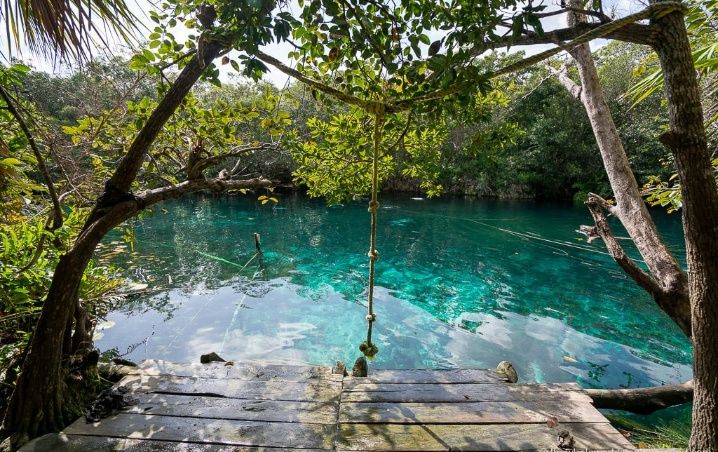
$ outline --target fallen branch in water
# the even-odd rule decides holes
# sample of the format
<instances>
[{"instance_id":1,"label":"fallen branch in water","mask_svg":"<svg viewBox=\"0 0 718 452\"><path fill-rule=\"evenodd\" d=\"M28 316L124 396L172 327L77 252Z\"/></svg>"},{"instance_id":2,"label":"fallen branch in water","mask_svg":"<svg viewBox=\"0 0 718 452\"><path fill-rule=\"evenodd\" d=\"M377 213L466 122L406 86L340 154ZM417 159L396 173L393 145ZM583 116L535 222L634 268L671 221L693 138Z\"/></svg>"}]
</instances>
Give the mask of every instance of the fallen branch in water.
<instances>
[{"instance_id":1,"label":"fallen branch in water","mask_svg":"<svg viewBox=\"0 0 718 452\"><path fill-rule=\"evenodd\" d=\"M691 381L681 384L676 384L645 388L619 389L586 389L587 394L591 397L596 408L614 409L632 412L638 414L649 414L668 407L685 403L693 400L693 383Z\"/></svg>"}]
</instances>

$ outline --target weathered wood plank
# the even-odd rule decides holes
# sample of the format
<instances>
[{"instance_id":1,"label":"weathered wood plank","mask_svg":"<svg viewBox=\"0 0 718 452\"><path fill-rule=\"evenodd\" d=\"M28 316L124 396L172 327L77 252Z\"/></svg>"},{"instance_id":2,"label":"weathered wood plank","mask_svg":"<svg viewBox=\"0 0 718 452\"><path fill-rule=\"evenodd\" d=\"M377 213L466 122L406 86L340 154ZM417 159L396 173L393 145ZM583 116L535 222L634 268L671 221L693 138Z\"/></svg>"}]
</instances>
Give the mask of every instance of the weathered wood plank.
<instances>
[{"instance_id":1,"label":"weathered wood plank","mask_svg":"<svg viewBox=\"0 0 718 452\"><path fill-rule=\"evenodd\" d=\"M363 386L357 386L342 393L342 403L347 402L416 402L421 403L430 402L453 403L478 402L523 401L555 400L567 403L590 403L590 398L575 385L527 385L501 384L463 384L459 385L423 384L408 385L398 384L367 384Z\"/></svg>"},{"instance_id":2,"label":"weathered wood plank","mask_svg":"<svg viewBox=\"0 0 718 452\"><path fill-rule=\"evenodd\" d=\"M322 379L329 379L335 381L341 381L343 376L331 373L331 369L327 367L296 365L281 365L246 362L200 364L196 363L177 363L161 360L145 360L130 372L132 374L157 376L162 375L225 379L238 379L264 381L271 380L294 381L302 381Z\"/></svg>"},{"instance_id":3,"label":"weathered wood plank","mask_svg":"<svg viewBox=\"0 0 718 452\"><path fill-rule=\"evenodd\" d=\"M559 400L551 399L538 402L489 402L467 403L342 403L339 420L343 423L390 423L413 424L419 423L440 424L481 424L504 423L544 423L554 416L560 422L606 422L605 417L589 403L569 403Z\"/></svg>"},{"instance_id":4,"label":"weathered wood plank","mask_svg":"<svg viewBox=\"0 0 718 452\"><path fill-rule=\"evenodd\" d=\"M145 439L208 443L228 445L289 448L332 449L336 430L335 425L270 422L244 421L187 417L155 416L151 415L122 413L88 425L82 418L65 429L64 433L69 435L110 436L137 439Z\"/></svg>"},{"instance_id":5,"label":"weathered wood plank","mask_svg":"<svg viewBox=\"0 0 718 452\"><path fill-rule=\"evenodd\" d=\"M506 378L499 375L492 370L480 369L453 369L445 370L423 369L398 369L396 370L372 370L368 377L358 378L352 378L350 377L345 379L345 386L350 388L358 384L367 383L390 383L405 384L428 383L461 384L470 383L478 384L483 383L490 383L507 382Z\"/></svg>"},{"instance_id":6,"label":"weathered wood plank","mask_svg":"<svg viewBox=\"0 0 718 452\"><path fill-rule=\"evenodd\" d=\"M301 402L262 400L254 400L162 394L137 394L138 404L128 408L123 412L154 415L208 418L236 420L282 422L293 422L327 424L335 424L337 419L338 401L330 402Z\"/></svg>"},{"instance_id":7,"label":"weathered wood plank","mask_svg":"<svg viewBox=\"0 0 718 452\"><path fill-rule=\"evenodd\" d=\"M345 378L332 374L329 368L314 366L290 366L255 363L180 364L150 359L117 384L127 387L139 401L138 405L93 425L79 420L66 429L65 443L45 450L133 450L141 451L190 450L204 451L281 449L296 448L304 450L332 449L336 443L340 450L536 450L557 448L557 432L567 429L573 433L577 447L590 449L631 448L629 444L591 404L591 399L575 384L521 385L509 384L493 371L474 369L444 370L375 370L369 378ZM546 421L555 416L561 424L550 430Z\"/></svg>"},{"instance_id":8,"label":"weathered wood plank","mask_svg":"<svg viewBox=\"0 0 718 452\"><path fill-rule=\"evenodd\" d=\"M301 401L325 402L338 399L341 389L341 383L327 380L318 382L257 381L233 379L224 380L220 379L209 379L189 377L131 375L124 378L119 382L119 386L124 386L133 392L182 394L187 395L203 395L211 397L226 397L246 399Z\"/></svg>"},{"instance_id":9,"label":"weathered wood plank","mask_svg":"<svg viewBox=\"0 0 718 452\"><path fill-rule=\"evenodd\" d=\"M562 424L557 428L551 429L544 424L449 425L346 424L341 424L337 450L369 450L436 451L459 450L486 451L520 451L557 450L557 433L561 430L569 430L575 439L576 449L604 450L617 449L633 449L632 445L608 423L578 423L576 424Z\"/></svg>"},{"instance_id":10,"label":"weathered wood plank","mask_svg":"<svg viewBox=\"0 0 718 452\"><path fill-rule=\"evenodd\" d=\"M450 384L436 383L417 383L409 385L412 389L431 390L438 387L460 390L463 388L481 388L490 391L498 387L507 387L527 389L533 391L548 391L553 392L576 391L583 391L581 387L575 383L522 384L511 384L499 382L494 383L454 385ZM397 391L402 391L407 389L407 385L392 383L380 383L364 382L365 378L353 378L350 385L348 377L343 384L343 392L349 392L384 391L388 392Z\"/></svg>"},{"instance_id":11,"label":"weathered wood plank","mask_svg":"<svg viewBox=\"0 0 718 452\"><path fill-rule=\"evenodd\" d=\"M138 452L250 452L276 451L276 448L254 447L246 447L170 441L89 436L77 435L68 435L61 434L49 434L39 438L21 448L20 452L113 452L117 451ZM305 449L283 448L281 450L309 452L316 452L327 449Z\"/></svg>"}]
</instances>

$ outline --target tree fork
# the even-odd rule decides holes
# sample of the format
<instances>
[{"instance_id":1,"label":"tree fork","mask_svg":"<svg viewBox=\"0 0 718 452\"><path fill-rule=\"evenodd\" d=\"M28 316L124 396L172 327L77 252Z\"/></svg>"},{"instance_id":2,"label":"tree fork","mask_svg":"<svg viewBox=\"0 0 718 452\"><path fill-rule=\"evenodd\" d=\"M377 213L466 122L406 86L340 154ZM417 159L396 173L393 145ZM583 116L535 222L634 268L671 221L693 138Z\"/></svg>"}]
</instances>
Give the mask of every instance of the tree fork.
<instances>
[{"instance_id":1,"label":"tree fork","mask_svg":"<svg viewBox=\"0 0 718 452\"><path fill-rule=\"evenodd\" d=\"M204 71L205 67L213 61L222 51L224 47L220 42L206 39L201 56L197 54L188 62L141 129L135 138L110 179L106 181L104 193L99 197L83 228L85 229L100 217L105 209L110 207L131 197L129 190L138 173L147 150L154 141L164 125L179 106Z\"/></svg>"}]
</instances>

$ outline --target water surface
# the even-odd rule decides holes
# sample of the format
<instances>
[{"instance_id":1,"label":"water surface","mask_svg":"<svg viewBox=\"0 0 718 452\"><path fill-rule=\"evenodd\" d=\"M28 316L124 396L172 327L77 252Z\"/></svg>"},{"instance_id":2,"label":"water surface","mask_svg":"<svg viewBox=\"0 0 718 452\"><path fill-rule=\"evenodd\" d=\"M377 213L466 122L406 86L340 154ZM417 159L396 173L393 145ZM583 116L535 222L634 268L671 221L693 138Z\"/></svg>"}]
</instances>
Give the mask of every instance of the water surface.
<instances>
[{"instance_id":1,"label":"water surface","mask_svg":"<svg viewBox=\"0 0 718 452\"><path fill-rule=\"evenodd\" d=\"M678 327L609 259L600 240L589 244L575 231L580 224L591 224L590 214L582 207L528 202L487 201L473 198L413 199L408 196L384 196L379 216L375 339L380 351L371 366L387 368L493 367L503 359L515 364L522 382L577 382L587 387L634 387L685 381L691 377L691 350ZM200 354L216 351L227 360L245 359L330 365L339 360L351 363L360 355L357 348L366 334L365 309L369 218L364 202L332 207L299 195L284 195L276 206L258 204L253 198L198 196L164 205L136 224L134 249L114 257L126 270L126 277L153 290L151 295L139 295L116 309L99 328L97 345L103 350L114 348L131 360L154 358L185 362L198 361ZM680 218L657 213L658 224L670 246L683 262ZM254 257L253 232L261 232L263 257ZM108 240L104 251L117 247Z\"/></svg>"}]
</instances>

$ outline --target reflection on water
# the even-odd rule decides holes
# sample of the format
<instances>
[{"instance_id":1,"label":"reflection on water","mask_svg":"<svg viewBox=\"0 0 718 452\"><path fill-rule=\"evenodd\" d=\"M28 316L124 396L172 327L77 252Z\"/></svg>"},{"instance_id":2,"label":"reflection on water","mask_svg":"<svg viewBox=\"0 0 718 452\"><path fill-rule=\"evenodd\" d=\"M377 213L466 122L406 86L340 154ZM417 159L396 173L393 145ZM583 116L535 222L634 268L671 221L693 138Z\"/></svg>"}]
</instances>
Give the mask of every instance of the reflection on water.
<instances>
[{"instance_id":1,"label":"reflection on water","mask_svg":"<svg viewBox=\"0 0 718 452\"><path fill-rule=\"evenodd\" d=\"M632 387L689 380L691 349L678 328L612 262L601 243L580 241L574 230L591 219L583 209L564 206L455 199L424 200L396 197L385 200L380 213L376 340L381 351L372 365L391 368L446 367L492 367L504 359L515 364L523 381L548 382L576 381L588 387ZM199 197L163 206L169 211L145 218L138 227L135 251L117 257L131 279L157 290L154 295L139 296L112 312L97 344L102 350L116 347L122 352L132 344L142 343L127 355L129 359L159 358L177 361L197 361L200 354L216 351L228 360L250 359L332 365L337 359L351 363L359 354L357 348L365 334L364 305L367 268L368 215L363 203L334 208L299 196L286 196L276 210L248 199ZM660 217L660 228L680 256L681 228L677 218ZM253 231L262 233L263 259L251 259L254 254Z\"/></svg>"}]
</instances>

